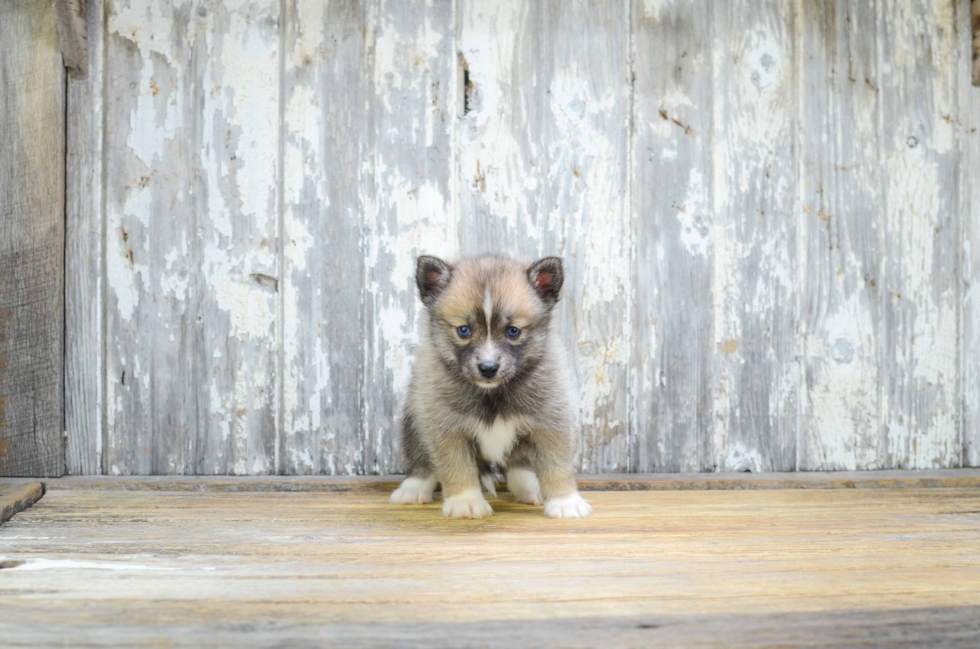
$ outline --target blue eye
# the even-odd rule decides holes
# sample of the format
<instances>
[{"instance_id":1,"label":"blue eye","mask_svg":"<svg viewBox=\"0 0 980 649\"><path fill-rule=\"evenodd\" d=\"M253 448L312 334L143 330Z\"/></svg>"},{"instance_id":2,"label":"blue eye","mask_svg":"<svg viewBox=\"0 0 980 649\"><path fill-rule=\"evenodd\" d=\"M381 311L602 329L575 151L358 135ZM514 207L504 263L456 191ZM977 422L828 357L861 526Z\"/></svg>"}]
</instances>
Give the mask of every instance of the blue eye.
<instances>
[{"instance_id":1,"label":"blue eye","mask_svg":"<svg viewBox=\"0 0 980 649\"><path fill-rule=\"evenodd\" d=\"M457 327L456 331L460 338L464 339L469 338L471 334L471 330L469 326L463 325L458 327Z\"/></svg>"},{"instance_id":2,"label":"blue eye","mask_svg":"<svg viewBox=\"0 0 980 649\"><path fill-rule=\"evenodd\" d=\"M521 328L511 325L513 326L508 327L506 334L510 339L516 339L521 333Z\"/></svg>"}]
</instances>

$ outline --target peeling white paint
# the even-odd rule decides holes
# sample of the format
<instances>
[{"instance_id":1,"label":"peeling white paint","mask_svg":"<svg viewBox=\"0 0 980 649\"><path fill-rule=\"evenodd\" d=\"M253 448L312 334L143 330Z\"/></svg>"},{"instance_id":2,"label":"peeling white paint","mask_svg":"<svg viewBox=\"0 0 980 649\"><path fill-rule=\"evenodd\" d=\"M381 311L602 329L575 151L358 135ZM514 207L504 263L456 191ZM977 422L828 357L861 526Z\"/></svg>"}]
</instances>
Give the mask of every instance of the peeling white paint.
<instances>
[{"instance_id":1,"label":"peeling white paint","mask_svg":"<svg viewBox=\"0 0 980 649\"><path fill-rule=\"evenodd\" d=\"M688 188L684 204L674 207L681 227L681 242L690 254L702 257L707 257L711 250L711 217L705 199L708 195L704 187L703 175L699 168L691 167Z\"/></svg>"},{"instance_id":2,"label":"peeling white paint","mask_svg":"<svg viewBox=\"0 0 980 649\"><path fill-rule=\"evenodd\" d=\"M274 323L274 310L268 293L254 282L246 282L225 276L214 287L214 294L218 307L227 312L230 317L231 334L235 336L251 336L257 338L266 338L271 336Z\"/></svg>"},{"instance_id":3,"label":"peeling white paint","mask_svg":"<svg viewBox=\"0 0 980 649\"><path fill-rule=\"evenodd\" d=\"M724 471L733 472L743 472L748 471L756 473L766 471L767 465L761 454L757 448L750 448L737 441L730 441L727 447L724 463Z\"/></svg>"},{"instance_id":4,"label":"peeling white paint","mask_svg":"<svg viewBox=\"0 0 980 649\"><path fill-rule=\"evenodd\" d=\"M215 453L201 464L214 472L263 473L279 469L266 452L269 429L281 425L283 465L299 472L346 473L394 469L395 406L405 392L418 339L413 259L422 252L445 257L494 250L524 258L559 253L566 262L565 298L557 312L570 345L582 401L581 467L608 471L636 461L625 431L638 420L638 402L653 413L669 390L690 390L688 424L651 444L662 456L681 448L686 467L768 470L776 458L761 435L786 436L800 399L807 417L797 457L836 468L953 466L960 459L958 395L960 364L960 288L946 280L947 216L959 208L949 181L963 138L952 2L884 5L867 78L823 80L868 142L852 150L858 160L815 160L845 173L850 164L874 165L883 221L881 267L871 268L849 250L826 253L841 275L801 278L814 232L799 224L835 216L798 210L815 195L848 206L840 187L800 187L802 93L815 69L799 51L803 18L794 2L711 12L711 28L679 66L637 73L673 75L658 82L656 102L634 102L629 84L629 57L647 44L633 20L670 24L686 8L675 0L645 0L637 7L570 3L559 13L542 4L511 2L367 6L361 15L339 15L329 3L299 0L287 22L275 0L229 0L213 5L138 0L110 3L107 46L118 77L107 96L124 110L109 130L105 276L108 297L107 463L112 474L149 472L145 449L174 428L163 408L185 409L181 423L207 425ZM666 284L644 293L677 305L678 313L709 331L710 348L680 356L662 342L675 323L635 295L651 271L637 264L635 234L654 238L652 259L665 268L679 253L708 278L711 295L689 296ZM628 172L648 154L631 151L631 126L669 144L649 154L678 167L676 205L655 214L637 211ZM154 468L193 473L195 441L175 439ZM355 327L355 349L336 349L326 325ZM323 256L351 261L349 278L325 277ZM289 23L285 79L279 79L279 27ZM828 249L855 235L835 222L827 227ZM345 281L359 289L351 304L327 293ZM170 383L161 356L181 364L181 386ZM801 286L835 293L814 298L812 315ZM833 152L833 128L810 141ZM464 61L473 88L464 102L460 86ZM200 395L207 420L198 423L192 405ZM528 33L545 43L545 57L529 46ZM589 49L567 48L570 37L589 41ZM701 403L699 380L709 384L710 403ZM360 102L335 101L338 86ZM270 417L282 381L282 411ZM671 364L697 365L679 374Z\"/></svg>"}]
</instances>

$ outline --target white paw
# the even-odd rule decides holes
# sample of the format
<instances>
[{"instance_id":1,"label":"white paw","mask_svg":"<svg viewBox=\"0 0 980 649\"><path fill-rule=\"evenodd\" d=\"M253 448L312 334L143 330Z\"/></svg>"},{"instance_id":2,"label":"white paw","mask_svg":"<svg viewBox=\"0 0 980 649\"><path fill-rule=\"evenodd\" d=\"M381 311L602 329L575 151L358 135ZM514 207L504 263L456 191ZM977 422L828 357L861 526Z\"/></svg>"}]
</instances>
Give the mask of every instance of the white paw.
<instances>
[{"instance_id":1,"label":"white paw","mask_svg":"<svg viewBox=\"0 0 980 649\"><path fill-rule=\"evenodd\" d=\"M568 496L559 498L552 498L545 503L544 513L546 517L555 518L586 518L591 514L592 510L590 505L586 500L582 498L578 492L574 492Z\"/></svg>"},{"instance_id":2,"label":"white paw","mask_svg":"<svg viewBox=\"0 0 980 649\"><path fill-rule=\"evenodd\" d=\"M456 518L481 518L493 515L493 510L479 489L476 489L463 492L454 496L450 496L444 500L443 509L444 516Z\"/></svg>"},{"instance_id":3,"label":"white paw","mask_svg":"<svg viewBox=\"0 0 980 649\"><path fill-rule=\"evenodd\" d=\"M392 494L389 501L394 504L427 504L433 502L433 494L437 481L434 476L429 478L408 477L401 484Z\"/></svg>"},{"instance_id":4,"label":"white paw","mask_svg":"<svg viewBox=\"0 0 980 649\"><path fill-rule=\"evenodd\" d=\"M521 468L514 468L506 471L507 486L509 491L514 495L516 502L532 505L540 505L543 501L540 490L540 486L537 478L532 470Z\"/></svg>"}]
</instances>

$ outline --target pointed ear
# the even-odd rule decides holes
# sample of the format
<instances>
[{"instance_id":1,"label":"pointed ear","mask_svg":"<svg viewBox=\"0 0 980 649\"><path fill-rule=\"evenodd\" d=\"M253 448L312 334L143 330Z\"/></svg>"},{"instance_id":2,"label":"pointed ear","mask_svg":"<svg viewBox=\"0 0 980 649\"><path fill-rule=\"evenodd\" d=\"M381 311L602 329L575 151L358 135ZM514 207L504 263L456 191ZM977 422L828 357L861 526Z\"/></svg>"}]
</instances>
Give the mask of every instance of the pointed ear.
<instances>
[{"instance_id":1,"label":"pointed ear","mask_svg":"<svg viewBox=\"0 0 980 649\"><path fill-rule=\"evenodd\" d=\"M563 282L563 271L562 260L557 257L546 257L532 264L527 271L528 278L535 291L544 302L550 307L559 301L560 293Z\"/></svg>"},{"instance_id":2,"label":"pointed ear","mask_svg":"<svg viewBox=\"0 0 980 649\"><path fill-rule=\"evenodd\" d=\"M419 291L421 300L427 307L436 301L439 295L446 287L451 279L452 267L442 260L432 256L420 256L417 261L416 281Z\"/></svg>"}]
</instances>

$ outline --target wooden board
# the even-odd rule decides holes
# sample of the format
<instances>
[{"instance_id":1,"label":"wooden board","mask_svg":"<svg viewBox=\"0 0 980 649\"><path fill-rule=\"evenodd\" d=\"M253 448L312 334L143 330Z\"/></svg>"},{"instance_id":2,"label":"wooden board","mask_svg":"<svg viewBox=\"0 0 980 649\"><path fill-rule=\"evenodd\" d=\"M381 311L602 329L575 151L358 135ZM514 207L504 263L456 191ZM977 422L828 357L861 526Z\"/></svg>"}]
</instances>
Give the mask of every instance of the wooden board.
<instances>
[{"instance_id":1,"label":"wooden board","mask_svg":"<svg viewBox=\"0 0 980 649\"><path fill-rule=\"evenodd\" d=\"M65 346L65 392L66 470L70 475L102 474L103 439L105 406L103 401L105 348L104 327L103 239L105 235L103 202L103 138L105 125L103 121L103 3L94 1L88 3L86 12L88 57L87 74L84 79L68 78L66 139L67 143L65 224L66 303Z\"/></svg>"},{"instance_id":2,"label":"wooden board","mask_svg":"<svg viewBox=\"0 0 980 649\"><path fill-rule=\"evenodd\" d=\"M979 638L980 489L805 490L589 493L596 512L591 519L558 521L543 518L540 507L517 506L506 495L493 501L495 516L479 521L444 520L437 506L389 506L384 493L204 493L53 491L0 529L0 634L13 646L54 644L67 638L107 646L147 643L259 645L309 643L346 646L526 645L531 637L548 646L595 645L589 639L625 638L631 646L848 646L900 646L906 641L939 646L974 646Z\"/></svg>"},{"instance_id":3,"label":"wooden board","mask_svg":"<svg viewBox=\"0 0 980 649\"><path fill-rule=\"evenodd\" d=\"M303 0L295 4L288 18L285 72L284 175L283 412L280 470L289 473L353 474L398 472L402 464L396 448L398 412L410 372L419 304L414 283L414 258L423 253L452 257L456 247L451 191L454 68L452 50L452 4L443 2L425 5L383 1L346 3Z\"/></svg>"},{"instance_id":4,"label":"wooden board","mask_svg":"<svg viewBox=\"0 0 980 649\"><path fill-rule=\"evenodd\" d=\"M64 325L65 74L60 51L53 4L40 0L0 4L0 207L0 476L58 476L64 473L63 402Z\"/></svg>"},{"instance_id":5,"label":"wooden board","mask_svg":"<svg viewBox=\"0 0 980 649\"><path fill-rule=\"evenodd\" d=\"M939 488L980 488L980 469L940 469L909 471L849 471L746 474L742 473L659 474L580 474L577 479L580 491L661 491L694 490L818 489ZM72 476L44 481L46 490L175 491L214 492L267 492L368 491L376 493L390 493L399 485L401 476L230 476L222 478L199 476L159 476L141 477L119 476ZM507 487L505 482L497 486L501 491Z\"/></svg>"},{"instance_id":6,"label":"wooden board","mask_svg":"<svg viewBox=\"0 0 980 649\"><path fill-rule=\"evenodd\" d=\"M363 315L364 267L359 228L372 207L367 195L372 185L373 170L370 163L375 135L371 127L372 100L369 83L372 33L363 28L368 16L364 3L341 4L316 0L299 0L286 17L283 78L284 106L282 142L282 335L282 413L278 470L290 474L363 472L363 393L364 319Z\"/></svg>"},{"instance_id":7,"label":"wooden board","mask_svg":"<svg viewBox=\"0 0 980 649\"><path fill-rule=\"evenodd\" d=\"M68 82L66 399L67 467L75 474L392 474L401 470L396 422L418 340L413 261L422 252L446 256L496 251L527 258L559 253L568 267L561 321L580 389L582 428L577 464L580 471L706 471L924 468L980 465L978 277L976 95L970 83L968 9L963 2L647 2L434 0L430 2L275 0L172 3L161 0L107 0L88 3L89 80Z\"/></svg>"},{"instance_id":8,"label":"wooden board","mask_svg":"<svg viewBox=\"0 0 980 649\"><path fill-rule=\"evenodd\" d=\"M0 525L9 520L16 514L31 506L39 500L44 494L44 486L40 483L33 482L21 484L6 484L0 483Z\"/></svg>"},{"instance_id":9,"label":"wooden board","mask_svg":"<svg viewBox=\"0 0 980 649\"><path fill-rule=\"evenodd\" d=\"M801 45L801 115L801 204L801 297L800 330L803 364L799 468L805 470L847 470L893 466L886 458L883 430L879 423L879 380L884 380L882 366L881 311L885 194L881 181L880 80L884 75L877 56L875 35L879 26L876 4L857 1L803 4Z\"/></svg>"},{"instance_id":10,"label":"wooden board","mask_svg":"<svg viewBox=\"0 0 980 649\"><path fill-rule=\"evenodd\" d=\"M365 292L361 297L365 318L363 441L364 446L363 473L391 474L404 470L398 446L398 418L410 376L415 346L418 341L417 322L421 307L415 282L415 257L426 253L450 259L458 252L458 220L454 209L453 160L454 113L460 100L455 57L452 2L405 3L398 0L385 0L374 3L370 24L375 25L373 68L366 77L373 84L374 124L374 187L370 198L371 210L361 224L362 248L365 260Z\"/></svg>"},{"instance_id":11,"label":"wooden board","mask_svg":"<svg viewBox=\"0 0 980 649\"><path fill-rule=\"evenodd\" d=\"M105 253L106 289L106 474L188 473L207 474L275 472L277 238L279 7L277 0L256 0L238 4L197 2L176 6L168 0L129 3L112 1L107 4L105 80L107 97Z\"/></svg>"},{"instance_id":12,"label":"wooden board","mask_svg":"<svg viewBox=\"0 0 980 649\"><path fill-rule=\"evenodd\" d=\"M970 82L969 76L961 63L958 71L959 103L959 119L955 133L960 143L962 158L960 162L959 188L958 225L963 240L959 282L961 294L962 319L960 356L962 421L961 426L963 453L962 466L980 467L980 363L975 362L980 356L980 130L980 98ZM967 61L972 58L973 40L971 30L957 29L959 61ZM962 3L958 4L957 27L967 24L971 11L980 11L980 3L972 2L969 8ZM980 65L979 57L973 66Z\"/></svg>"},{"instance_id":13,"label":"wooden board","mask_svg":"<svg viewBox=\"0 0 980 649\"><path fill-rule=\"evenodd\" d=\"M654 614L634 616L563 618L518 621L494 620L475 622L394 622L368 625L358 623L291 625L287 629L274 624L250 625L247 639L239 629L192 624L172 625L164 631L149 632L137 624L113 627L109 636L96 641L94 632L82 636L98 646L149 644L166 636L167 646L198 647L202 637L217 646L270 646L285 638L300 645L374 649L412 647L582 647L611 646L622 647L677 646L726 649L754 647L812 647L815 642L828 647L855 646L886 649L915 649L925 646L973 649L980 640L980 607L951 607L891 610L863 610L763 615L677 616ZM65 636L78 637L77 628L53 623L29 632L0 623L0 630L12 634L12 647L61 646Z\"/></svg>"},{"instance_id":14,"label":"wooden board","mask_svg":"<svg viewBox=\"0 0 980 649\"><path fill-rule=\"evenodd\" d=\"M457 137L458 154L459 230L462 252L469 254L497 252L528 260L557 254L565 261L565 289L560 314L580 390L581 439L576 462L582 471L630 471L628 374L632 331L630 313L632 240L628 205L629 43L629 10L627 4L580 2L486 2L462 0L457 5L457 38L465 90Z\"/></svg>"},{"instance_id":15,"label":"wooden board","mask_svg":"<svg viewBox=\"0 0 980 649\"><path fill-rule=\"evenodd\" d=\"M775 0L763 3L713 3L713 120L715 140L712 144L713 207L718 224L714 231L714 334L715 338L714 413L718 420L711 444L711 469L769 471L796 469L799 385L798 293L800 289L797 251L800 244L797 174L786 172L799 164L798 128L798 68L795 64L798 34L794 3Z\"/></svg>"},{"instance_id":16,"label":"wooden board","mask_svg":"<svg viewBox=\"0 0 980 649\"><path fill-rule=\"evenodd\" d=\"M957 466L961 461L958 339L959 321L958 260L962 246L957 231L958 189L957 65L956 6L954 1L909 0L899 3L881 3L876 48L888 66L880 81L881 123L881 171L885 192L884 254L881 261L882 346L880 412L884 433L883 466L910 468Z\"/></svg>"},{"instance_id":17,"label":"wooden board","mask_svg":"<svg viewBox=\"0 0 980 649\"><path fill-rule=\"evenodd\" d=\"M631 359L631 388L633 404L633 467L639 471L700 471L711 467L711 442L717 421L714 412L713 358L720 352L714 341L714 214L711 201L712 85L712 53L711 18L706 3L677 3L654 7L634 2L632 41L633 56L632 173L630 188L636 247L633 272L633 343Z\"/></svg>"}]
</instances>

